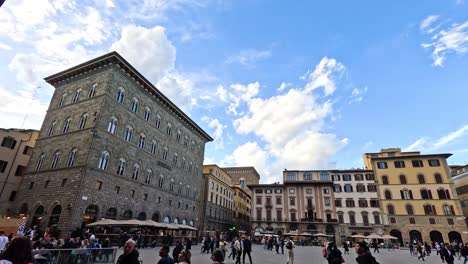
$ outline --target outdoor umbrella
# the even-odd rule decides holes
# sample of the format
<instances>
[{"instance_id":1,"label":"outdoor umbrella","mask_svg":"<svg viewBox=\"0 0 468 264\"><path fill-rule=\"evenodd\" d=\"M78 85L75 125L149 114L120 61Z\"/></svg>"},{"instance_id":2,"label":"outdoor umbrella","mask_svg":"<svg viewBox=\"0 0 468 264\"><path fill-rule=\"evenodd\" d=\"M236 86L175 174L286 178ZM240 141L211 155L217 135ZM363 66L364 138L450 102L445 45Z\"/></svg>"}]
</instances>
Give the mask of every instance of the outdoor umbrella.
<instances>
[{"instance_id":1,"label":"outdoor umbrella","mask_svg":"<svg viewBox=\"0 0 468 264\"><path fill-rule=\"evenodd\" d=\"M92 223L91 223L86 226L108 226L117 225L115 224L119 222L119 221L114 220L110 219L102 219L102 220Z\"/></svg>"},{"instance_id":2,"label":"outdoor umbrella","mask_svg":"<svg viewBox=\"0 0 468 264\"><path fill-rule=\"evenodd\" d=\"M354 235L352 235L351 238L366 238L366 236L358 234Z\"/></svg>"},{"instance_id":3,"label":"outdoor umbrella","mask_svg":"<svg viewBox=\"0 0 468 264\"><path fill-rule=\"evenodd\" d=\"M328 235L322 233L318 233L313 235L315 237L328 237Z\"/></svg>"},{"instance_id":4,"label":"outdoor umbrella","mask_svg":"<svg viewBox=\"0 0 468 264\"><path fill-rule=\"evenodd\" d=\"M373 233L369 235L364 238L371 239L383 239L383 237L377 234Z\"/></svg>"},{"instance_id":5,"label":"outdoor umbrella","mask_svg":"<svg viewBox=\"0 0 468 264\"><path fill-rule=\"evenodd\" d=\"M384 239L388 239L395 240L399 238L389 235L383 235L382 238Z\"/></svg>"},{"instance_id":6,"label":"outdoor umbrella","mask_svg":"<svg viewBox=\"0 0 468 264\"><path fill-rule=\"evenodd\" d=\"M301 236L312 236L312 234L305 232L304 232L299 235Z\"/></svg>"}]
</instances>

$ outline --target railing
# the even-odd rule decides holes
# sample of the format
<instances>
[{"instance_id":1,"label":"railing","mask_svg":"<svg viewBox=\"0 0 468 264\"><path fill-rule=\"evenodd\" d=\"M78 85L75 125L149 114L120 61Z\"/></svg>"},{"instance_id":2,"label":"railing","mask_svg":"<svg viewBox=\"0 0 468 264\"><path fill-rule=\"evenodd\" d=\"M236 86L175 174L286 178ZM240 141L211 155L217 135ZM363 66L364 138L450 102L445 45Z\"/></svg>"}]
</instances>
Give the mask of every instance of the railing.
<instances>
[{"instance_id":1,"label":"railing","mask_svg":"<svg viewBox=\"0 0 468 264\"><path fill-rule=\"evenodd\" d=\"M59 264L63 263L72 264L111 263L116 263L116 258L117 248L102 248L94 249L80 248L75 249L45 249L37 250L33 251L34 261L33 263L38 264Z\"/></svg>"}]
</instances>

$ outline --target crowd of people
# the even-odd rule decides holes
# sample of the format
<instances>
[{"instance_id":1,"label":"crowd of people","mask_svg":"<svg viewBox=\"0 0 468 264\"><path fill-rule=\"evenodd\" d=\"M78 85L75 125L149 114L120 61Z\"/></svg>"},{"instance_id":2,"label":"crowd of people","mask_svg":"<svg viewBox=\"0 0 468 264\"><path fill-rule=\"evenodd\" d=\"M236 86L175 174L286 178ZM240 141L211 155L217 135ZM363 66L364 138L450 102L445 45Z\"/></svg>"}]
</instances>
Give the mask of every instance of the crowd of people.
<instances>
[{"instance_id":1,"label":"crowd of people","mask_svg":"<svg viewBox=\"0 0 468 264\"><path fill-rule=\"evenodd\" d=\"M440 256L442 262L450 264L454 263L455 259L461 260L462 256L464 259L464 264L468 263L468 243L464 244L456 241L452 241L452 243L444 243L434 242L430 243L418 241L414 241L412 242L408 242L408 246L411 256L417 256L419 260L425 261L425 258L429 257L432 253L433 247L436 251L435 256Z\"/></svg>"}]
</instances>

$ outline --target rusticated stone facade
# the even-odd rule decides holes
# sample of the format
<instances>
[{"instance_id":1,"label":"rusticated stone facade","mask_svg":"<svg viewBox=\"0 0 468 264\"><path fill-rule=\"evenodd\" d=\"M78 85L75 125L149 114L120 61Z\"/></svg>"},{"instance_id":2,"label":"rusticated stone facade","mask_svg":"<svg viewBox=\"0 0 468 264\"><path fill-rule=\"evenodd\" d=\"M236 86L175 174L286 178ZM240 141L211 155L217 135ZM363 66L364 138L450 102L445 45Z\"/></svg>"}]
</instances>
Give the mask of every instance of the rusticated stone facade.
<instances>
[{"instance_id":1,"label":"rusticated stone facade","mask_svg":"<svg viewBox=\"0 0 468 264\"><path fill-rule=\"evenodd\" d=\"M136 218L196 225L205 143L213 139L178 108L117 53L113 52L49 77L45 79L56 88L42 127L34 153L18 194L17 213L28 215L28 224L44 227L56 226L65 233L101 218L122 219Z\"/></svg>"}]
</instances>

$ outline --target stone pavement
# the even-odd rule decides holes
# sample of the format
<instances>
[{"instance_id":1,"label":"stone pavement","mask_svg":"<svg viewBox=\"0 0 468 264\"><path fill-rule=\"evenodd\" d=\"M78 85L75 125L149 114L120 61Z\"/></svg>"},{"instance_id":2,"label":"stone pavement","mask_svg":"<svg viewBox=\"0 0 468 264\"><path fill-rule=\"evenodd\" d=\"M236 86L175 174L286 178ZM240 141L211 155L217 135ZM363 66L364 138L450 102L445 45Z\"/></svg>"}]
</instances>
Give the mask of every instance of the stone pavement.
<instances>
[{"instance_id":1,"label":"stone pavement","mask_svg":"<svg viewBox=\"0 0 468 264\"><path fill-rule=\"evenodd\" d=\"M417 257L410 256L408 249L401 250L389 251L383 249L379 255L379 253L373 254L380 264L414 264L418 263L431 264L442 263L440 257L433 254L431 256L427 257L425 263L421 260L418 261ZM328 262L322 257L320 248L315 246L309 247L297 246L295 249L295 259L294 264L325 264ZM266 251L260 246L254 244L252 253L253 264L286 264L287 253L278 255L275 251ZM143 264L156 264L159 259L159 248L153 249L140 249L140 258L143 262ZM210 254L200 254L200 246L195 246L192 250L192 264L211 264ZM349 263L356 264L356 254L352 248L349 255L344 255L345 263ZM459 261L456 257L455 264L463 264L463 258ZM224 262L227 264L233 264L232 258ZM119 255L123 252L119 249L118 253ZM171 256L174 247L171 247ZM341 248L340 247L341 252L345 251ZM370 252L374 252L372 248ZM248 264L248 256L246 260Z\"/></svg>"}]
</instances>

